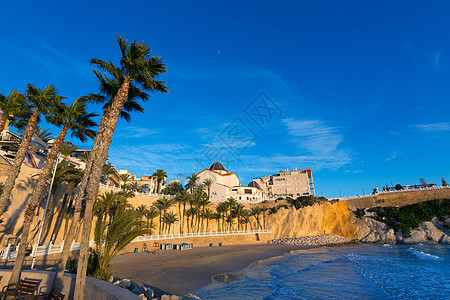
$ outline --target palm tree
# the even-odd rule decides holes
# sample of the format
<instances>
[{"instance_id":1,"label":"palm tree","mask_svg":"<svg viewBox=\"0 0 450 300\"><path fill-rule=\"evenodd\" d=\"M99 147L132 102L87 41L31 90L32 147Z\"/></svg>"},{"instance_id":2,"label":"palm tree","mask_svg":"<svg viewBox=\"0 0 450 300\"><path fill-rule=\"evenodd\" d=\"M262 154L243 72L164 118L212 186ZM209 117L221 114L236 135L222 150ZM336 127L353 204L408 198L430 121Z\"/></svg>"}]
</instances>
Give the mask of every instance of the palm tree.
<instances>
[{"instance_id":1,"label":"palm tree","mask_svg":"<svg viewBox=\"0 0 450 300\"><path fill-rule=\"evenodd\" d=\"M226 230L225 229L225 220L228 208L225 202L220 202L216 207L216 212L221 216L222 220L222 231Z\"/></svg>"},{"instance_id":2,"label":"palm tree","mask_svg":"<svg viewBox=\"0 0 450 300\"><path fill-rule=\"evenodd\" d=\"M5 97L4 95L0 94L0 108L1 112L0 117L0 133L4 130L8 121L24 120L28 120L31 115L30 107L26 101L25 96L16 90L12 90L9 96ZM20 129L23 127L23 122L17 122L16 126Z\"/></svg>"},{"instance_id":3,"label":"palm tree","mask_svg":"<svg viewBox=\"0 0 450 300\"><path fill-rule=\"evenodd\" d=\"M49 131L49 129L44 129L39 126L37 126L34 133L37 136L43 141L46 143L47 143L51 140L52 132ZM24 130L18 130L17 132L23 135L25 134Z\"/></svg>"},{"instance_id":4,"label":"palm tree","mask_svg":"<svg viewBox=\"0 0 450 300\"><path fill-rule=\"evenodd\" d=\"M208 194L208 200L212 199L210 197L210 193L213 182L214 181L210 178L206 178L203 183L206 186Z\"/></svg>"},{"instance_id":5,"label":"palm tree","mask_svg":"<svg viewBox=\"0 0 450 300\"><path fill-rule=\"evenodd\" d=\"M126 173L120 175L121 179L122 180L124 185L126 185L131 178L130 174Z\"/></svg>"},{"instance_id":6,"label":"palm tree","mask_svg":"<svg viewBox=\"0 0 450 300\"><path fill-rule=\"evenodd\" d=\"M136 208L136 210L141 218L145 216L147 213L148 208L147 205L143 204L140 205L140 206Z\"/></svg>"},{"instance_id":7,"label":"palm tree","mask_svg":"<svg viewBox=\"0 0 450 300\"><path fill-rule=\"evenodd\" d=\"M245 215L245 211L244 207L240 202L238 205L237 203L233 210L233 214L237 219L238 231L241 224L241 218Z\"/></svg>"},{"instance_id":8,"label":"palm tree","mask_svg":"<svg viewBox=\"0 0 450 300\"><path fill-rule=\"evenodd\" d=\"M106 164L102 167L102 181L103 183L107 183L108 179L110 175L114 174L115 170L114 166L110 163ZM127 173L126 175L128 175Z\"/></svg>"},{"instance_id":9,"label":"palm tree","mask_svg":"<svg viewBox=\"0 0 450 300\"><path fill-rule=\"evenodd\" d=\"M263 206L262 205L261 210L263 217L263 229L266 229L266 215L269 209L267 206Z\"/></svg>"},{"instance_id":10,"label":"palm tree","mask_svg":"<svg viewBox=\"0 0 450 300\"><path fill-rule=\"evenodd\" d=\"M91 118L96 114L86 113L85 105L78 101L76 101L69 107L62 103L54 106L51 114L46 120L57 126L62 126L62 129L57 137L44 165L38 181L28 202L24 215L24 220L21 237L21 243L19 247L11 277L12 282L18 282L26 250L29 232L34 215L35 210L39 203L41 196L49 178L61 147L69 130L71 131L71 135L77 137L80 141L85 142L88 137L93 138L95 134L90 128L97 124Z\"/></svg>"},{"instance_id":11,"label":"palm tree","mask_svg":"<svg viewBox=\"0 0 450 300\"><path fill-rule=\"evenodd\" d=\"M178 204L178 207L180 219L180 234L182 233L183 225L183 221L186 209L186 204L189 202L190 196L185 190L182 191L176 195L175 200ZM181 213L181 205L183 205L183 213Z\"/></svg>"},{"instance_id":12,"label":"palm tree","mask_svg":"<svg viewBox=\"0 0 450 300\"><path fill-rule=\"evenodd\" d=\"M164 197L161 198L156 201L156 202L161 211L163 211L163 214L161 220L160 227L162 223L164 225L164 219L167 213L167 210L174 204L174 200ZM164 231L164 227L162 229L163 233Z\"/></svg>"},{"instance_id":13,"label":"palm tree","mask_svg":"<svg viewBox=\"0 0 450 300\"><path fill-rule=\"evenodd\" d=\"M202 216L205 220L206 218L206 228L205 232L209 231L208 230L209 224L209 220L213 219L214 217L214 215L212 211L210 210L212 209L207 208L203 211Z\"/></svg>"},{"instance_id":14,"label":"palm tree","mask_svg":"<svg viewBox=\"0 0 450 300\"><path fill-rule=\"evenodd\" d=\"M186 183L186 187L190 189L192 195L194 191L194 190L197 185L198 179L199 181L199 177L196 173L192 173L191 176L188 176L185 178L189 180L187 184Z\"/></svg>"},{"instance_id":15,"label":"palm tree","mask_svg":"<svg viewBox=\"0 0 450 300\"><path fill-rule=\"evenodd\" d=\"M108 191L98 196L94 205L94 211L105 221L108 215L110 220L112 219L112 210L114 206L119 200L119 198L122 196L118 193L113 191Z\"/></svg>"},{"instance_id":16,"label":"palm tree","mask_svg":"<svg viewBox=\"0 0 450 300\"><path fill-rule=\"evenodd\" d=\"M156 178L157 184L157 192L159 195L161 187L161 183L164 181L167 176L167 174L164 170L160 169L157 169L152 175L152 177Z\"/></svg>"},{"instance_id":17,"label":"palm tree","mask_svg":"<svg viewBox=\"0 0 450 300\"><path fill-rule=\"evenodd\" d=\"M67 159L74 151L78 149L78 146L74 144L70 143L72 142L68 142L64 141L60 148L61 155L63 156L63 160Z\"/></svg>"},{"instance_id":18,"label":"palm tree","mask_svg":"<svg viewBox=\"0 0 450 300\"><path fill-rule=\"evenodd\" d=\"M203 197L202 195L200 202L198 204L201 209L201 213L200 215L202 219L201 222L201 226L203 232L203 218L205 211L208 206L212 204L212 203L207 197L205 193L202 193Z\"/></svg>"},{"instance_id":19,"label":"palm tree","mask_svg":"<svg viewBox=\"0 0 450 300\"><path fill-rule=\"evenodd\" d=\"M43 91L28 83L27 88L27 93L26 98L28 103L32 108L33 112L28 121L25 133L20 146L18 150L13 164L9 170L7 179L4 183L4 190L0 198L0 217L6 210L10 199L11 193L15 185L16 179L19 173L27 151L39 119L40 114L47 115L54 105L62 99L62 97L57 95L55 87L51 86L47 86ZM19 278L11 278L15 280Z\"/></svg>"},{"instance_id":20,"label":"palm tree","mask_svg":"<svg viewBox=\"0 0 450 300\"><path fill-rule=\"evenodd\" d=\"M110 263L113 258L136 237L151 233L151 231L146 228L145 222L143 222L135 210L123 210L118 212L112 222L108 225L103 219L98 217L94 231L94 240L96 244L96 249L95 253L98 254L99 265L98 269L93 273L94 277L107 281L109 281L112 275L110 267Z\"/></svg>"},{"instance_id":21,"label":"palm tree","mask_svg":"<svg viewBox=\"0 0 450 300\"><path fill-rule=\"evenodd\" d=\"M164 220L165 223L168 224L168 228L167 233L170 234L171 227L173 227L172 225L177 222L178 222L178 219L176 214L172 212L170 212L165 215Z\"/></svg>"},{"instance_id":22,"label":"palm tree","mask_svg":"<svg viewBox=\"0 0 450 300\"><path fill-rule=\"evenodd\" d=\"M212 218L212 219L216 220L217 224L217 232L221 231L220 230L220 220L222 217L221 213L217 212L215 213L213 213Z\"/></svg>"},{"instance_id":23,"label":"palm tree","mask_svg":"<svg viewBox=\"0 0 450 300\"><path fill-rule=\"evenodd\" d=\"M259 216L261 215L262 211L261 207L260 206L256 206L258 207L253 208L251 214L253 216L256 218L258 227L260 228L258 229L262 229L262 227L259 220Z\"/></svg>"},{"instance_id":24,"label":"palm tree","mask_svg":"<svg viewBox=\"0 0 450 300\"><path fill-rule=\"evenodd\" d=\"M93 101L105 102L104 111L91 154L85 170L85 175L80 184L80 190L75 199L76 210L74 220L78 219L81 212L81 204L86 192L87 196L85 200L86 208L83 225L82 238L77 274L75 299L80 300L84 298L84 288L88 256L90 230L92 226L92 210L93 202L98 192L102 167L106 159L119 116L123 116L127 121L131 117L124 111L143 110L136 100L136 97L144 101L148 100L149 96L145 91L154 92L168 92L164 82L155 80L160 74L166 72L166 67L161 58L157 57L150 57L151 50L144 42L140 43L135 42L129 43L118 35L117 39L122 55L119 68L111 62L106 62L96 58L91 59L91 63L96 65L100 70L109 73L110 77L95 70L93 70L100 83L101 95L89 95L88 98ZM69 252L69 248L63 250L58 267L57 280L55 287L61 286L64 268Z\"/></svg>"},{"instance_id":25,"label":"palm tree","mask_svg":"<svg viewBox=\"0 0 450 300\"><path fill-rule=\"evenodd\" d=\"M147 220L147 229L151 230L154 226L153 219L157 217L159 215L159 211L154 207L150 207L147 211L145 215L145 216Z\"/></svg>"},{"instance_id":26,"label":"palm tree","mask_svg":"<svg viewBox=\"0 0 450 300\"><path fill-rule=\"evenodd\" d=\"M229 197L225 202L226 206L227 205L229 212L229 213L228 217L232 217L232 211L235 206L236 206L237 202L238 201L233 198L234 197ZM230 228L232 231L232 222L230 222Z\"/></svg>"}]
</instances>

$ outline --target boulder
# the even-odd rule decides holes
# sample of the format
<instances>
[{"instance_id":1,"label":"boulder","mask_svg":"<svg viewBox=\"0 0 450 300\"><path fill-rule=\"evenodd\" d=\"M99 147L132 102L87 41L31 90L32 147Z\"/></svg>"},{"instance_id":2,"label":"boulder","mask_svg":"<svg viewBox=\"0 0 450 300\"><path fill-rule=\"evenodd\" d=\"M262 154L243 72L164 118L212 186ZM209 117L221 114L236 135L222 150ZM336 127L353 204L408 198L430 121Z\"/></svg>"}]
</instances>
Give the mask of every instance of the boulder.
<instances>
[{"instance_id":1,"label":"boulder","mask_svg":"<svg viewBox=\"0 0 450 300\"><path fill-rule=\"evenodd\" d=\"M397 243L403 243L403 235L401 229L399 232L398 230L395 234L396 239Z\"/></svg>"},{"instance_id":2,"label":"boulder","mask_svg":"<svg viewBox=\"0 0 450 300\"><path fill-rule=\"evenodd\" d=\"M154 296L154 290L149 286L145 284L143 284L144 295L149 299L152 299Z\"/></svg>"},{"instance_id":3,"label":"boulder","mask_svg":"<svg viewBox=\"0 0 450 300\"><path fill-rule=\"evenodd\" d=\"M114 282L113 283L113 284L123 288L129 288L131 286L132 282L131 280L127 279L120 279Z\"/></svg>"},{"instance_id":4,"label":"boulder","mask_svg":"<svg viewBox=\"0 0 450 300\"><path fill-rule=\"evenodd\" d=\"M438 242L444 233L440 230L431 222L423 222L420 226L424 231L426 236L429 241Z\"/></svg>"},{"instance_id":5,"label":"boulder","mask_svg":"<svg viewBox=\"0 0 450 300\"><path fill-rule=\"evenodd\" d=\"M143 288L134 282L131 282L131 284L129 288L128 289L133 293L137 295L144 294L144 292L145 292Z\"/></svg>"},{"instance_id":6,"label":"boulder","mask_svg":"<svg viewBox=\"0 0 450 300\"><path fill-rule=\"evenodd\" d=\"M363 218L356 221L356 225L358 229L357 233L357 237L361 242L370 243L375 243L379 242L388 243L395 242L396 238L395 233L393 229L389 229L387 225L383 223L368 217Z\"/></svg>"},{"instance_id":7,"label":"boulder","mask_svg":"<svg viewBox=\"0 0 450 300\"><path fill-rule=\"evenodd\" d=\"M182 299L185 300L189 300L193 299L197 300L201 300L202 299L197 296L193 294L189 293L185 295L184 295Z\"/></svg>"},{"instance_id":8,"label":"boulder","mask_svg":"<svg viewBox=\"0 0 450 300\"><path fill-rule=\"evenodd\" d=\"M443 234L439 240L439 242L438 240L439 244L441 244L450 245L450 237L448 235L444 234Z\"/></svg>"},{"instance_id":9,"label":"boulder","mask_svg":"<svg viewBox=\"0 0 450 300\"><path fill-rule=\"evenodd\" d=\"M413 243L423 243L428 241L428 239L426 237L425 233L421 228L417 228L417 229L412 230L409 237L404 237L403 241L408 244Z\"/></svg>"},{"instance_id":10,"label":"boulder","mask_svg":"<svg viewBox=\"0 0 450 300\"><path fill-rule=\"evenodd\" d=\"M162 295L160 299L163 300L181 300L182 298L182 297L174 295L170 295L164 294L166 295Z\"/></svg>"}]
</instances>

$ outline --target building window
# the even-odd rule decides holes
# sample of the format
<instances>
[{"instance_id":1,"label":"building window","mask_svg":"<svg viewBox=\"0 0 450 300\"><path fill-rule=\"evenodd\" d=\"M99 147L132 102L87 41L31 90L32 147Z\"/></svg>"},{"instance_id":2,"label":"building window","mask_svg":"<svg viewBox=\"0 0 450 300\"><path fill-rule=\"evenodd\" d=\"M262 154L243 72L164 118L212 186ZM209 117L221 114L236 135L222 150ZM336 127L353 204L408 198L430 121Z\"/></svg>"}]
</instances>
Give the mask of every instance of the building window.
<instances>
[{"instance_id":1,"label":"building window","mask_svg":"<svg viewBox=\"0 0 450 300\"><path fill-rule=\"evenodd\" d=\"M247 194L252 194L252 190L250 189L244 189L244 193Z\"/></svg>"}]
</instances>

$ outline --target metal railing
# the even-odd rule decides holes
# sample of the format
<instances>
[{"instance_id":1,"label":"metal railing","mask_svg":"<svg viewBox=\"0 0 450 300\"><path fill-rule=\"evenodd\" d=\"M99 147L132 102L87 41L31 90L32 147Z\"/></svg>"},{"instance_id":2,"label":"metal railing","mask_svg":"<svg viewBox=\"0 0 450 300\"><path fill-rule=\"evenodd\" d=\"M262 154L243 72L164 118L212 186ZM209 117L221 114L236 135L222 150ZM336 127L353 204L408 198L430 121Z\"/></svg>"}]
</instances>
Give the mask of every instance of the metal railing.
<instances>
[{"instance_id":1,"label":"metal railing","mask_svg":"<svg viewBox=\"0 0 450 300\"><path fill-rule=\"evenodd\" d=\"M343 197L328 198L328 200L348 200L360 198L371 197L378 195L384 194L399 193L409 192L420 191L439 190L440 189L449 189L450 187L450 186L434 186L432 187L413 188L409 189L394 190L384 191L379 191L378 194L371 194L359 195Z\"/></svg>"},{"instance_id":2,"label":"metal railing","mask_svg":"<svg viewBox=\"0 0 450 300\"><path fill-rule=\"evenodd\" d=\"M272 231L270 228L265 230L255 230L233 231L204 232L194 233L174 234L160 235L140 236L132 240L131 243L155 240L162 240L182 238L195 237L221 236L232 235L252 234L263 233L271 233ZM53 254L61 253L64 245L64 241L60 244L55 245L50 242L50 244L36 247L33 247L31 255L35 257ZM18 248L20 243L16 246L9 244L7 247L8 248L0 249L0 259L8 260L9 259L13 259L16 257ZM72 242L70 251L79 250L81 243L79 242ZM95 247L95 243L92 239L89 243L89 247Z\"/></svg>"}]
</instances>

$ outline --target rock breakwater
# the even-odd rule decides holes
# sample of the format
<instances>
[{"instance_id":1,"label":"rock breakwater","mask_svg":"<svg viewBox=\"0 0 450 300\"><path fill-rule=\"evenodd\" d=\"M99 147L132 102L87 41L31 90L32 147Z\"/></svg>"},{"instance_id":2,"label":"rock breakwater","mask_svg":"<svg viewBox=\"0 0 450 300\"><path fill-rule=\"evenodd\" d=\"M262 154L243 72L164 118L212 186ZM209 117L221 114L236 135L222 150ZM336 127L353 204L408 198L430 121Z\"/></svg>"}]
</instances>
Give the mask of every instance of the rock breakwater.
<instances>
[{"instance_id":1,"label":"rock breakwater","mask_svg":"<svg viewBox=\"0 0 450 300\"><path fill-rule=\"evenodd\" d=\"M349 244L354 242L354 240L350 238L341 236L328 234L328 235L307 236L295 238L284 238L272 240L269 241L270 244L285 244L291 245L314 246L332 246Z\"/></svg>"}]
</instances>

